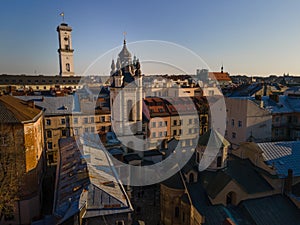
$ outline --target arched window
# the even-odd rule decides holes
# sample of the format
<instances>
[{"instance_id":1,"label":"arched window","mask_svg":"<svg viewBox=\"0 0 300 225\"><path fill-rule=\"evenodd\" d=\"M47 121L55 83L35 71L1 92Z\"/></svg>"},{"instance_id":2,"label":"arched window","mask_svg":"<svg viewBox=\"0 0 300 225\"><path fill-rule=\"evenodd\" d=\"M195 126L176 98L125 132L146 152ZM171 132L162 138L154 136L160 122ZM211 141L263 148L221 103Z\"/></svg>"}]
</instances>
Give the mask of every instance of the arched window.
<instances>
[{"instance_id":1,"label":"arched window","mask_svg":"<svg viewBox=\"0 0 300 225\"><path fill-rule=\"evenodd\" d=\"M132 105L132 100L128 100L127 103L127 111L128 119L129 121L133 121L133 114L132 109L133 103Z\"/></svg>"},{"instance_id":2,"label":"arched window","mask_svg":"<svg viewBox=\"0 0 300 225\"><path fill-rule=\"evenodd\" d=\"M226 204L229 205L235 205L236 201L236 193L234 192L229 192L226 196Z\"/></svg>"},{"instance_id":3,"label":"arched window","mask_svg":"<svg viewBox=\"0 0 300 225\"><path fill-rule=\"evenodd\" d=\"M70 64L68 63L66 63L66 69L69 73L70 71Z\"/></svg>"}]
</instances>

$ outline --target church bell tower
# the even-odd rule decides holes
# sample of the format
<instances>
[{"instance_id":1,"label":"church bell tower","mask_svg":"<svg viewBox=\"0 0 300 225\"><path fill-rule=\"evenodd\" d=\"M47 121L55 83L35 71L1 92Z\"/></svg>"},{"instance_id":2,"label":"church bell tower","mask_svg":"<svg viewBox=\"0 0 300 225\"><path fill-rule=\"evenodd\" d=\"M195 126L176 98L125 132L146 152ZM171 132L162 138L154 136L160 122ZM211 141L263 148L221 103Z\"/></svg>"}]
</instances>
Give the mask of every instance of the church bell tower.
<instances>
[{"instance_id":1,"label":"church bell tower","mask_svg":"<svg viewBox=\"0 0 300 225\"><path fill-rule=\"evenodd\" d=\"M71 36L72 28L65 23L61 23L57 28L58 35L59 39L59 47L58 51L59 55L59 68L60 70L59 75L62 76L72 76L74 75L74 71L73 56L74 49L72 49L72 41Z\"/></svg>"}]
</instances>

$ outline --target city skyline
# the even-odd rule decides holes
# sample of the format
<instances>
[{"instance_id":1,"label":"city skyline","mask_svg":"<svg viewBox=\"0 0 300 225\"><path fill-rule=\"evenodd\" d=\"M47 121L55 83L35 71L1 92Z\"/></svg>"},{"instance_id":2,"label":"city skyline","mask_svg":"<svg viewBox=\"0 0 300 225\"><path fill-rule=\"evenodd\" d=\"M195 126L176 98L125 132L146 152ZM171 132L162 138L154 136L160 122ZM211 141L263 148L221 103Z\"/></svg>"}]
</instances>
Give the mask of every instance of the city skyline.
<instances>
[{"instance_id":1,"label":"city skyline","mask_svg":"<svg viewBox=\"0 0 300 225\"><path fill-rule=\"evenodd\" d=\"M116 3L91 1L87 3L76 1L37 2L32 0L15 4L10 1L3 1L0 16L2 30L0 73L15 74L35 74L54 75L58 74L58 41L56 28L62 21L61 12L65 13L65 20L73 29L73 38L75 74L80 75L100 56L117 47L118 53L123 40L123 32L126 31L128 44L148 40L157 40L172 43L186 48L199 55L212 71L219 71L222 64L224 64L224 70L232 74L261 75L265 76L273 74L280 75L287 73L294 75L300 75L299 58L297 54L300 50L300 46L297 42L300 36L300 31L297 27L300 16L297 12L300 3L295 1L288 1L288 4L280 1L266 2L253 1L249 2L232 1L228 2L206 2L202 1L176 2L171 3L154 1L149 2L131 1L127 3L121 2ZM196 69L201 69L202 65L197 66L193 64L186 73L195 73ZM159 72L146 66L142 72L149 74ZM129 46L130 51L142 59L146 53L133 51ZM104 69L92 71L98 75L108 75ZM159 69L161 74L173 72L168 68ZM116 53L111 53L110 60L117 57ZM110 64L106 64L108 71Z\"/></svg>"}]
</instances>

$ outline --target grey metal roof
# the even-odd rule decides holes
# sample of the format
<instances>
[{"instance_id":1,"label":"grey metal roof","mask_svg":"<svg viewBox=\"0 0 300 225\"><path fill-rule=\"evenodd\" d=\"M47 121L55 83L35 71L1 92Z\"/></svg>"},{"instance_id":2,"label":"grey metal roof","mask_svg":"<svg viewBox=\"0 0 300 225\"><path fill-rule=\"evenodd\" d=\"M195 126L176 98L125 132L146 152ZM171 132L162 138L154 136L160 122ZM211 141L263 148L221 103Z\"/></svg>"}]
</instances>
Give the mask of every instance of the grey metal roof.
<instances>
[{"instance_id":1,"label":"grey metal roof","mask_svg":"<svg viewBox=\"0 0 300 225\"><path fill-rule=\"evenodd\" d=\"M81 140L71 137L60 140L60 157L56 187L54 210L55 215L59 218L60 222L63 222L80 211L85 205L86 209L86 213L84 214L84 218L96 217L118 213L131 212L132 208L128 197L120 181L116 176L115 172L108 155L105 151L103 146L99 143L92 143L95 138Z\"/></svg>"},{"instance_id":2,"label":"grey metal roof","mask_svg":"<svg viewBox=\"0 0 300 225\"><path fill-rule=\"evenodd\" d=\"M300 141L291 141L287 142L274 142L258 143L259 148L263 151L263 156L266 163L271 166L274 166L276 170L278 175L281 177L286 177L288 173L288 169L292 169L294 174L294 176L300 176Z\"/></svg>"},{"instance_id":3,"label":"grey metal roof","mask_svg":"<svg viewBox=\"0 0 300 225\"><path fill-rule=\"evenodd\" d=\"M45 109L45 116L50 115L62 115L76 113L80 112L80 105L79 100L77 95L69 95L67 96L58 97L38 96L17 96L17 98L21 99L26 101L33 100L36 106L40 107Z\"/></svg>"},{"instance_id":4,"label":"grey metal roof","mask_svg":"<svg viewBox=\"0 0 300 225\"><path fill-rule=\"evenodd\" d=\"M275 196L267 197L258 199L250 200L245 201L241 203L241 207L245 208L245 215L249 215L254 225L265 225L269 224L276 225L281 225L285 224L292 225L300 225L300 213L296 206L291 202L288 198L281 195L277 195Z\"/></svg>"},{"instance_id":5,"label":"grey metal roof","mask_svg":"<svg viewBox=\"0 0 300 225\"><path fill-rule=\"evenodd\" d=\"M200 172L200 177L203 183L206 183L205 188L207 192L210 197L215 198L224 188L231 181L233 181L239 185L246 193L251 194L260 193L269 191L273 190L269 183L256 171L253 164L247 159L241 159L237 157L233 157L229 160L228 160L226 168L217 172L206 171Z\"/></svg>"}]
</instances>

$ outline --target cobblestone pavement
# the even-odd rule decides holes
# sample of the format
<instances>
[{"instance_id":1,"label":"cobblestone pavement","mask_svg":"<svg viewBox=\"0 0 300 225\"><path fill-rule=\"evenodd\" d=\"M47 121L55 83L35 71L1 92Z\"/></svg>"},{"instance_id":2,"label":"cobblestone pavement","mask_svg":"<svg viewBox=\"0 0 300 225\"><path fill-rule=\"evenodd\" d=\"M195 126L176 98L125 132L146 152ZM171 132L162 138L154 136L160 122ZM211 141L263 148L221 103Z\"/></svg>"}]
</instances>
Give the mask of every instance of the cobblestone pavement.
<instances>
[{"instance_id":1,"label":"cobblestone pavement","mask_svg":"<svg viewBox=\"0 0 300 225\"><path fill-rule=\"evenodd\" d=\"M131 190L131 200L134 210L133 216L132 217L133 221L141 220L145 222L146 225L159 225L160 223L160 197L159 184L155 185L140 187L132 187Z\"/></svg>"}]
</instances>

